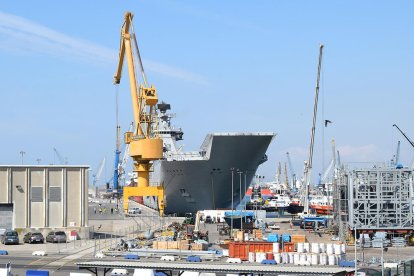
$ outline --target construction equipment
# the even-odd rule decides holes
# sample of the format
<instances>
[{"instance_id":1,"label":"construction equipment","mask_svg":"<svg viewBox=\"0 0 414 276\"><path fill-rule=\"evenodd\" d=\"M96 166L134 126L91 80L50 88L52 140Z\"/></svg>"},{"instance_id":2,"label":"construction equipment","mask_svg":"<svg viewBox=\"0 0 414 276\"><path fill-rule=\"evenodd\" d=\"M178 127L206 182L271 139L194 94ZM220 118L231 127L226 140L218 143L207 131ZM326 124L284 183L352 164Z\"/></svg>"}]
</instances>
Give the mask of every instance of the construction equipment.
<instances>
[{"instance_id":1,"label":"construction equipment","mask_svg":"<svg viewBox=\"0 0 414 276\"><path fill-rule=\"evenodd\" d=\"M96 184L99 182L100 178L101 175L105 166L106 161L106 157L104 157L99 165L98 169L96 173L97 174L93 174L93 186L96 187Z\"/></svg>"},{"instance_id":2,"label":"construction equipment","mask_svg":"<svg viewBox=\"0 0 414 276\"><path fill-rule=\"evenodd\" d=\"M155 160L159 160L163 158L163 141L159 138L154 130L156 126L156 105L158 101L157 93L154 86L148 86L141 58L132 23L133 13L126 12L121 30L121 36L118 67L114 77L114 84L120 84L124 59L126 56L127 61L133 110L134 116L135 128L133 132L126 132L124 137L125 143L130 145L130 155L134 161L134 171L138 176L138 187L125 187L123 192L124 194L124 211L128 212L128 198L131 196L157 196L159 211L162 216L164 212L164 190L163 186L149 186L149 174L151 170L151 163ZM134 46L141 70L143 82L137 88L137 81L134 61L133 46Z\"/></svg>"},{"instance_id":3,"label":"construction equipment","mask_svg":"<svg viewBox=\"0 0 414 276\"><path fill-rule=\"evenodd\" d=\"M324 47L321 43L320 47L318 67L317 79L315 91L314 107L313 114L313 120L311 132L311 140L309 150L309 158L305 165L304 174L304 180L305 186L301 188L305 189L304 197L304 213L307 214L309 213L309 187L310 183L312 166L313 156L314 144L315 130L317 113L319 90L320 75L322 62L323 48Z\"/></svg>"},{"instance_id":4,"label":"construction equipment","mask_svg":"<svg viewBox=\"0 0 414 276\"><path fill-rule=\"evenodd\" d=\"M61 165L67 165L68 163L67 157L63 158L57 150L56 148L53 148L54 152L58 158Z\"/></svg>"},{"instance_id":5,"label":"construction equipment","mask_svg":"<svg viewBox=\"0 0 414 276\"><path fill-rule=\"evenodd\" d=\"M396 167L396 166L400 165L398 164L399 162L400 150L400 146L401 142L399 141L398 140L397 145L396 153L397 154L393 155L393 157L391 161L391 165Z\"/></svg>"},{"instance_id":6,"label":"construction equipment","mask_svg":"<svg viewBox=\"0 0 414 276\"><path fill-rule=\"evenodd\" d=\"M287 158L288 163L291 176L292 180L292 184L291 188L294 190L296 190L297 189L296 184L297 179L296 174L293 168L291 161L289 152L286 152Z\"/></svg>"},{"instance_id":7,"label":"construction equipment","mask_svg":"<svg viewBox=\"0 0 414 276\"><path fill-rule=\"evenodd\" d=\"M392 125L397 128L400 132L406 139L411 145L412 146L414 147L414 142L410 140L410 139L399 127L395 124Z\"/></svg>"}]
</instances>

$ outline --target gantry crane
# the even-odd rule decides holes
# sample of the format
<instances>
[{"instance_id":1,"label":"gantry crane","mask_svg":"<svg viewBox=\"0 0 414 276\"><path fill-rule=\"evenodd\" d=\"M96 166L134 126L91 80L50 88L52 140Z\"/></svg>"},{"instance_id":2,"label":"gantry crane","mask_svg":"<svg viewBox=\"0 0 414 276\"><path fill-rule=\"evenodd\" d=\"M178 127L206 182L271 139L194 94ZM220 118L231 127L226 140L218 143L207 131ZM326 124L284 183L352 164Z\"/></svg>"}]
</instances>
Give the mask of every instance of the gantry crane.
<instances>
[{"instance_id":1,"label":"gantry crane","mask_svg":"<svg viewBox=\"0 0 414 276\"><path fill-rule=\"evenodd\" d=\"M163 216L164 208L164 190L163 185L157 186L149 186L149 174L151 169L152 161L163 159L163 143L154 130L156 123L156 105L158 101L157 93L154 86L148 86L141 59L138 46L136 39L132 22L133 14L130 12L126 12L121 30L121 36L118 67L114 77L114 84L120 84L124 59L126 56L127 61L135 125L133 132L126 132L124 137L125 143L130 145L130 155L134 162L134 172L137 172L138 178L138 187L125 187L123 192L124 206L124 211L128 212L128 200L130 196L158 196L159 213ZM134 61L133 46L134 46L141 70L143 80L138 89Z\"/></svg>"}]
</instances>

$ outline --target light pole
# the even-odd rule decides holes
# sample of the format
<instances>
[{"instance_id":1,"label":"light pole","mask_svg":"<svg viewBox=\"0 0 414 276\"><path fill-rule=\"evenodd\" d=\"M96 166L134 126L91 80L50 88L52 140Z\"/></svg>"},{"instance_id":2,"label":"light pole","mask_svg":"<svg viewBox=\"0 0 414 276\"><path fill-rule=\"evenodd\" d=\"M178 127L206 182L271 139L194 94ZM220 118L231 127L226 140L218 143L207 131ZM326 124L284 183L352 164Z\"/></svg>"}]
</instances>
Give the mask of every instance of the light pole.
<instances>
[{"instance_id":1,"label":"light pole","mask_svg":"<svg viewBox=\"0 0 414 276\"><path fill-rule=\"evenodd\" d=\"M241 190L242 182L242 171L240 170L238 171L239 175L240 185L239 185L240 190L239 197L239 206L240 206L242 199L242 188ZM243 225L242 218L243 220L242 208L240 208L240 219L241 227L241 231L243 231Z\"/></svg>"},{"instance_id":2,"label":"light pole","mask_svg":"<svg viewBox=\"0 0 414 276\"><path fill-rule=\"evenodd\" d=\"M23 166L24 160L24 154L26 154L26 152L22 150L21 152L20 150L21 158L21 162Z\"/></svg>"},{"instance_id":3,"label":"light pole","mask_svg":"<svg viewBox=\"0 0 414 276\"><path fill-rule=\"evenodd\" d=\"M234 187L234 168L229 169L231 170L232 178L231 176L232 187L231 198L232 196L231 203L232 207L231 218L231 229L230 234L232 238L233 232L233 218L234 212L233 214L234 210L234 193L233 195Z\"/></svg>"},{"instance_id":4,"label":"light pole","mask_svg":"<svg viewBox=\"0 0 414 276\"><path fill-rule=\"evenodd\" d=\"M354 251L355 255L355 261L354 259L355 265L355 274L356 276L358 275L357 268L357 225L355 222L354 229L354 243L355 249L354 247L355 253Z\"/></svg>"}]
</instances>

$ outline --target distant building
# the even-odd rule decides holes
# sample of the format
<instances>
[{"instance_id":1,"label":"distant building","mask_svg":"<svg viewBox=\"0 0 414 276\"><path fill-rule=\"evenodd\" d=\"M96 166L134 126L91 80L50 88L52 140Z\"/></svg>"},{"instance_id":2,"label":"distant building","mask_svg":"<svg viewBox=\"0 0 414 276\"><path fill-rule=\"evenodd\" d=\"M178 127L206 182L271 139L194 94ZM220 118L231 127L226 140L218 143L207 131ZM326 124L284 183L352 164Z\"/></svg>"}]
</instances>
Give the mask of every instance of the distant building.
<instances>
[{"instance_id":1,"label":"distant building","mask_svg":"<svg viewBox=\"0 0 414 276\"><path fill-rule=\"evenodd\" d=\"M0 165L0 228L12 229L19 229L36 228L40 229L49 228L86 227L88 222L88 166L64 165L37 166L35 165Z\"/></svg>"}]
</instances>

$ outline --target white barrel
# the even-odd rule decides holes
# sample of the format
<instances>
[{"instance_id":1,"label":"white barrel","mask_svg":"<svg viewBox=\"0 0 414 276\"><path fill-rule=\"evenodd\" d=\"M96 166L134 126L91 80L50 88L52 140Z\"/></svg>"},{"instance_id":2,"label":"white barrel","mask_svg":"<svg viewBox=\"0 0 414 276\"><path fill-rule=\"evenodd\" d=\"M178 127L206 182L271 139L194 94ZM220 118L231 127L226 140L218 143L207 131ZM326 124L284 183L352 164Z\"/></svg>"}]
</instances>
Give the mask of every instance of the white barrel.
<instances>
[{"instance_id":1,"label":"white barrel","mask_svg":"<svg viewBox=\"0 0 414 276\"><path fill-rule=\"evenodd\" d=\"M313 254L309 253L306 253L306 261L310 264L311 263L311 259Z\"/></svg>"},{"instance_id":2,"label":"white barrel","mask_svg":"<svg viewBox=\"0 0 414 276\"><path fill-rule=\"evenodd\" d=\"M329 256L330 255L334 253L333 249L333 245L332 243L328 243L327 245L326 243L326 252Z\"/></svg>"},{"instance_id":3,"label":"white barrel","mask_svg":"<svg viewBox=\"0 0 414 276\"><path fill-rule=\"evenodd\" d=\"M301 255L300 253L300 263L302 264L306 263L307 258L306 257L306 253L302 253Z\"/></svg>"},{"instance_id":4,"label":"white barrel","mask_svg":"<svg viewBox=\"0 0 414 276\"><path fill-rule=\"evenodd\" d=\"M295 253L294 256L294 264L299 264L300 263L300 259L301 253Z\"/></svg>"},{"instance_id":5,"label":"white barrel","mask_svg":"<svg viewBox=\"0 0 414 276\"><path fill-rule=\"evenodd\" d=\"M304 251L305 253L309 253L310 251L310 244L308 243L304 243Z\"/></svg>"},{"instance_id":6,"label":"white barrel","mask_svg":"<svg viewBox=\"0 0 414 276\"><path fill-rule=\"evenodd\" d=\"M336 265L336 256L334 255L328 255L328 265Z\"/></svg>"},{"instance_id":7,"label":"white barrel","mask_svg":"<svg viewBox=\"0 0 414 276\"><path fill-rule=\"evenodd\" d=\"M319 257L319 261L320 265L326 265L328 264L327 255L323 253L324 254L320 254Z\"/></svg>"},{"instance_id":8,"label":"white barrel","mask_svg":"<svg viewBox=\"0 0 414 276\"><path fill-rule=\"evenodd\" d=\"M294 263L294 252L288 252L289 259L289 263L292 264Z\"/></svg>"},{"instance_id":9,"label":"white barrel","mask_svg":"<svg viewBox=\"0 0 414 276\"><path fill-rule=\"evenodd\" d=\"M280 244L278 243L273 243L273 253L279 253L280 249Z\"/></svg>"},{"instance_id":10,"label":"white barrel","mask_svg":"<svg viewBox=\"0 0 414 276\"><path fill-rule=\"evenodd\" d=\"M318 259L319 255L317 254L312 254L311 257L311 265L318 265L319 261Z\"/></svg>"},{"instance_id":11,"label":"white barrel","mask_svg":"<svg viewBox=\"0 0 414 276\"><path fill-rule=\"evenodd\" d=\"M286 264L289 263L289 256L286 252L282 252L284 253L281 253L282 263Z\"/></svg>"},{"instance_id":12,"label":"white barrel","mask_svg":"<svg viewBox=\"0 0 414 276\"><path fill-rule=\"evenodd\" d=\"M257 263L261 263L262 261L266 259L266 253L260 252L256 252L256 258L255 258Z\"/></svg>"},{"instance_id":13,"label":"white barrel","mask_svg":"<svg viewBox=\"0 0 414 276\"><path fill-rule=\"evenodd\" d=\"M346 247L345 243L342 243L341 246L341 253L344 254L346 253Z\"/></svg>"},{"instance_id":14,"label":"white barrel","mask_svg":"<svg viewBox=\"0 0 414 276\"><path fill-rule=\"evenodd\" d=\"M319 252L319 243L311 243L311 253L313 253L318 254Z\"/></svg>"},{"instance_id":15,"label":"white barrel","mask_svg":"<svg viewBox=\"0 0 414 276\"><path fill-rule=\"evenodd\" d=\"M320 253L325 253L326 251L325 243L319 243L319 249Z\"/></svg>"},{"instance_id":16,"label":"white barrel","mask_svg":"<svg viewBox=\"0 0 414 276\"><path fill-rule=\"evenodd\" d=\"M255 262L255 252L249 252L248 255L248 261L251 262Z\"/></svg>"},{"instance_id":17,"label":"white barrel","mask_svg":"<svg viewBox=\"0 0 414 276\"><path fill-rule=\"evenodd\" d=\"M279 264L281 263L281 254L279 253L274 253L274 259L278 265Z\"/></svg>"},{"instance_id":18,"label":"white barrel","mask_svg":"<svg viewBox=\"0 0 414 276\"><path fill-rule=\"evenodd\" d=\"M341 245L339 244L334 244L334 254L340 255L341 253Z\"/></svg>"},{"instance_id":19,"label":"white barrel","mask_svg":"<svg viewBox=\"0 0 414 276\"><path fill-rule=\"evenodd\" d=\"M300 253L304 253L304 243L297 243L297 252Z\"/></svg>"}]
</instances>

